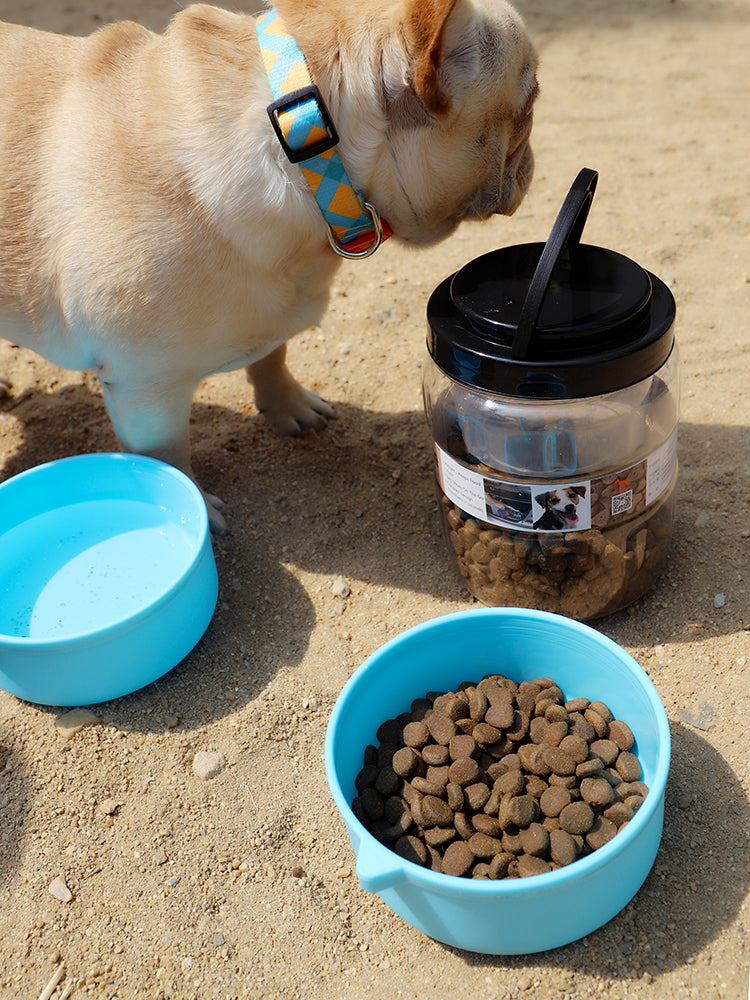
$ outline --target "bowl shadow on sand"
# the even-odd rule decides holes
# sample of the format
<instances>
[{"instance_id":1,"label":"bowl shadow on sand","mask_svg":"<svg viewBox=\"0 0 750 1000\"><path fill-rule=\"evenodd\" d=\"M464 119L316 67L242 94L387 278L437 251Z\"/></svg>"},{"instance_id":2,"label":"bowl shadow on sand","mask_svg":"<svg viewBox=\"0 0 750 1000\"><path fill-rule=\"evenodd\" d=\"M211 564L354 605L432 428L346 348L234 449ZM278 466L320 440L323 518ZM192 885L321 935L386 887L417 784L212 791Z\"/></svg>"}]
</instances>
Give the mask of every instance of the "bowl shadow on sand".
<instances>
[{"instance_id":1,"label":"bowl shadow on sand","mask_svg":"<svg viewBox=\"0 0 750 1000\"><path fill-rule=\"evenodd\" d=\"M5 798L7 805L2 809L0 827L0 890L5 886L14 873L21 847L27 804L29 799L28 788L30 777L30 770L22 756L12 748L15 738L5 725L0 725L0 799Z\"/></svg>"},{"instance_id":2,"label":"bowl shadow on sand","mask_svg":"<svg viewBox=\"0 0 750 1000\"><path fill-rule=\"evenodd\" d=\"M316 624L316 607L296 573L312 574L324 592L339 575L356 587L374 585L470 605L476 604L456 574L439 526L431 441L422 411L377 412L334 401L339 416L323 431L292 439L274 435L261 416L212 403L194 403L191 421L194 469L201 484L226 500L227 533L213 537L221 590L216 613L203 639L180 665L151 686L110 704L109 713L124 714L123 722L135 729L160 730L163 719L178 713L183 728L192 728L227 715L258 695L282 665L292 669L302 660ZM681 514L681 499L707 483L731 475L745 444L745 428L689 424L681 426L680 454L681 467L674 543L664 576L633 608L601 622L601 629L632 648L647 640L651 630L664 634L664 619L673 639L695 639L679 609L702 601L713 566L736 558L736 545L722 517L709 520L700 533L701 552L697 552L690 522ZM31 391L13 411L24 427L20 447L4 464L3 478L61 456L118 447L99 394L84 384L67 388L64 399ZM706 623L710 630L731 632L744 625L739 601ZM710 472L690 460L695 453L712 455ZM146 703L152 705L148 720L142 714ZM676 589L681 593L680 603L671 603Z\"/></svg>"},{"instance_id":3,"label":"bowl shadow on sand","mask_svg":"<svg viewBox=\"0 0 750 1000\"><path fill-rule=\"evenodd\" d=\"M613 979L637 979L648 973L655 978L689 962L737 918L749 888L750 843L746 832L750 823L750 807L739 779L720 754L703 738L681 723L671 722L672 758L666 792L664 829L658 856L642 887L630 903L606 925L584 938L565 947L528 956L500 957L478 955L449 948L470 966L519 972L530 964L549 970L553 969ZM570 905L585 905L585 899L576 899Z\"/></svg>"}]
</instances>

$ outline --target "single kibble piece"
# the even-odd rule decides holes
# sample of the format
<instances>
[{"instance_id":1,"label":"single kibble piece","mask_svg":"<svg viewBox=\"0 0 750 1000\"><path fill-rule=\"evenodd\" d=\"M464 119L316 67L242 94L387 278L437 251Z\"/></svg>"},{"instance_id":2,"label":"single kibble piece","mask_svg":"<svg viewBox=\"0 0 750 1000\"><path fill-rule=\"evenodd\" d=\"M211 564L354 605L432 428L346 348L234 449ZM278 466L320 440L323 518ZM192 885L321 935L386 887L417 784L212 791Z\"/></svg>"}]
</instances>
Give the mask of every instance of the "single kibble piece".
<instances>
[{"instance_id":1,"label":"single kibble piece","mask_svg":"<svg viewBox=\"0 0 750 1000\"><path fill-rule=\"evenodd\" d=\"M384 810L384 803L382 795L375 788L364 789L360 797L364 811L371 820L379 820L383 818Z\"/></svg>"},{"instance_id":2,"label":"single kibble piece","mask_svg":"<svg viewBox=\"0 0 750 1000\"><path fill-rule=\"evenodd\" d=\"M515 742L520 742L527 735L530 722L529 715L516 710L513 715L513 719L512 723L506 730L506 734L509 739Z\"/></svg>"},{"instance_id":3,"label":"single kibble piece","mask_svg":"<svg viewBox=\"0 0 750 1000\"><path fill-rule=\"evenodd\" d=\"M472 731L472 735L475 741L481 746L491 746L497 743L502 739L503 735L501 730L485 722L481 722L474 725Z\"/></svg>"},{"instance_id":4,"label":"single kibble piece","mask_svg":"<svg viewBox=\"0 0 750 1000\"><path fill-rule=\"evenodd\" d=\"M468 840L468 845L474 855L480 858L490 858L502 852L502 843L500 839L492 837L482 833L477 832Z\"/></svg>"},{"instance_id":5,"label":"single kibble piece","mask_svg":"<svg viewBox=\"0 0 750 1000\"><path fill-rule=\"evenodd\" d=\"M580 779L597 775L603 771L604 766L602 760L598 757L592 757L582 763L577 765L575 774Z\"/></svg>"},{"instance_id":6,"label":"single kibble piece","mask_svg":"<svg viewBox=\"0 0 750 1000\"><path fill-rule=\"evenodd\" d=\"M586 721L590 723L597 734L597 738L602 739L606 738L608 731L608 724L602 716L590 706L583 714Z\"/></svg>"},{"instance_id":7,"label":"single kibble piece","mask_svg":"<svg viewBox=\"0 0 750 1000\"><path fill-rule=\"evenodd\" d=\"M482 813L478 813L472 817L472 824L477 831L492 837L502 837L503 830L497 818L493 816Z\"/></svg>"},{"instance_id":8,"label":"single kibble piece","mask_svg":"<svg viewBox=\"0 0 750 1000\"><path fill-rule=\"evenodd\" d=\"M485 715L485 722L490 725L498 729L505 730L509 729L513 725L514 719L514 710L512 700L509 698L495 704L491 704Z\"/></svg>"},{"instance_id":9,"label":"single kibble piece","mask_svg":"<svg viewBox=\"0 0 750 1000\"><path fill-rule=\"evenodd\" d=\"M427 794L422 802L422 812L429 824L436 826L449 826L453 821L453 812L447 802L440 798Z\"/></svg>"},{"instance_id":10,"label":"single kibble piece","mask_svg":"<svg viewBox=\"0 0 750 1000\"><path fill-rule=\"evenodd\" d=\"M441 867L442 873L458 876L464 875L469 869L475 861L475 855L468 844L462 840L458 840L448 845L443 856Z\"/></svg>"},{"instance_id":11,"label":"single kibble piece","mask_svg":"<svg viewBox=\"0 0 750 1000\"><path fill-rule=\"evenodd\" d=\"M577 854L577 850L576 843L571 835L562 829L550 831L550 854L553 862L562 866L566 866L576 860Z\"/></svg>"},{"instance_id":12,"label":"single kibble piece","mask_svg":"<svg viewBox=\"0 0 750 1000\"><path fill-rule=\"evenodd\" d=\"M510 863L513 861L515 856L509 852L503 851L493 857L489 863L489 876L493 879L499 879L504 878L507 874Z\"/></svg>"},{"instance_id":13,"label":"single kibble piece","mask_svg":"<svg viewBox=\"0 0 750 1000\"><path fill-rule=\"evenodd\" d=\"M464 787L464 794L467 805L473 811L478 811L482 809L489 799L491 792L490 788L483 782L478 782Z\"/></svg>"},{"instance_id":14,"label":"single kibble piece","mask_svg":"<svg viewBox=\"0 0 750 1000\"><path fill-rule=\"evenodd\" d=\"M424 830L424 837L426 844L430 847L439 848L453 840L455 837L455 828L452 826L434 827Z\"/></svg>"},{"instance_id":15,"label":"single kibble piece","mask_svg":"<svg viewBox=\"0 0 750 1000\"><path fill-rule=\"evenodd\" d=\"M625 782L633 782L637 780L641 777L642 772L640 764L636 756L628 751L621 751L615 764L615 768Z\"/></svg>"},{"instance_id":16,"label":"single kibble piece","mask_svg":"<svg viewBox=\"0 0 750 1000\"><path fill-rule=\"evenodd\" d=\"M591 827L585 836L586 844L593 850L597 850L605 844L615 836L617 832L617 826L611 821L602 816L596 816Z\"/></svg>"},{"instance_id":17,"label":"single kibble piece","mask_svg":"<svg viewBox=\"0 0 750 1000\"><path fill-rule=\"evenodd\" d=\"M583 801L576 801L563 808L559 816L562 829L571 834L585 834L591 827L594 820L594 813L590 805Z\"/></svg>"},{"instance_id":18,"label":"single kibble piece","mask_svg":"<svg viewBox=\"0 0 750 1000\"><path fill-rule=\"evenodd\" d=\"M540 800L540 807L543 814L548 817L558 817L563 808L571 803L571 795L569 790L561 787L551 786L542 793Z\"/></svg>"},{"instance_id":19,"label":"single kibble piece","mask_svg":"<svg viewBox=\"0 0 750 1000\"><path fill-rule=\"evenodd\" d=\"M534 822L520 832L520 838L523 849L526 854L537 856L541 856L545 854L549 846L549 833L540 823Z\"/></svg>"},{"instance_id":20,"label":"single kibble piece","mask_svg":"<svg viewBox=\"0 0 750 1000\"><path fill-rule=\"evenodd\" d=\"M552 773L561 776L567 776L575 774L577 765L575 758L568 753L559 746L547 746L543 748L543 757L545 762L549 767Z\"/></svg>"},{"instance_id":21,"label":"single kibble piece","mask_svg":"<svg viewBox=\"0 0 750 1000\"><path fill-rule=\"evenodd\" d=\"M595 809L602 809L609 805L614 801L615 797L612 787L605 778L589 777L581 779L580 788L581 798Z\"/></svg>"},{"instance_id":22,"label":"single kibble piece","mask_svg":"<svg viewBox=\"0 0 750 1000\"><path fill-rule=\"evenodd\" d=\"M536 799L530 795L521 795L511 797L508 808L508 814L511 821L515 826L521 827L525 827L536 820L539 815L539 805Z\"/></svg>"},{"instance_id":23,"label":"single kibble piece","mask_svg":"<svg viewBox=\"0 0 750 1000\"><path fill-rule=\"evenodd\" d=\"M526 877L543 874L551 871L551 865L542 858L526 854L521 854L517 860L517 872L520 877Z\"/></svg>"},{"instance_id":24,"label":"single kibble piece","mask_svg":"<svg viewBox=\"0 0 750 1000\"><path fill-rule=\"evenodd\" d=\"M475 688L470 695L469 700L469 713L471 718L477 722L481 722L485 717L486 712L489 706L489 702L485 694L479 688Z\"/></svg>"},{"instance_id":25,"label":"single kibble piece","mask_svg":"<svg viewBox=\"0 0 750 1000\"><path fill-rule=\"evenodd\" d=\"M420 749L428 743L430 738L430 733L426 724L421 720L408 723L404 728L403 733L403 741L405 746Z\"/></svg>"},{"instance_id":26,"label":"single kibble piece","mask_svg":"<svg viewBox=\"0 0 750 1000\"><path fill-rule=\"evenodd\" d=\"M434 714L427 719L427 725L433 740L437 743L447 747L452 739L457 733L457 728L454 721L446 717Z\"/></svg>"},{"instance_id":27,"label":"single kibble piece","mask_svg":"<svg viewBox=\"0 0 750 1000\"><path fill-rule=\"evenodd\" d=\"M589 709L597 712L599 716L603 718L606 723L612 722L614 717L608 706L603 702L595 700L591 702L588 707Z\"/></svg>"},{"instance_id":28,"label":"single kibble piece","mask_svg":"<svg viewBox=\"0 0 750 1000\"><path fill-rule=\"evenodd\" d=\"M585 762L589 755L589 747L587 742L578 735L570 734L562 739L559 745L559 749L570 755L578 764Z\"/></svg>"},{"instance_id":29,"label":"single kibble piece","mask_svg":"<svg viewBox=\"0 0 750 1000\"><path fill-rule=\"evenodd\" d=\"M590 703L588 699L581 697L568 700L564 706L568 713L583 713L589 707Z\"/></svg>"},{"instance_id":30,"label":"single kibble piece","mask_svg":"<svg viewBox=\"0 0 750 1000\"><path fill-rule=\"evenodd\" d=\"M425 745L422 749L421 756L425 763L429 766L441 766L449 763L450 759L448 744L444 745L435 743Z\"/></svg>"},{"instance_id":31,"label":"single kibble piece","mask_svg":"<svg viewBox=\"0 0 750 1000\"><path fill-rule=\"evenodd\" d=\"M454 822L456 831L462 839L468 841L476 832L474 827L466 812L461 811L455 813Z\"/></svg>"},{"instance_id":32,"label":"single kibble piece","mask_svg":"<svg viewBox=\"0 0 750 1000\"><path fill-rule=\"evenodd\" d=\"M446 798L449 806L454 812L458 812L464 808L465 798L462 787L458 784L453 782L449 782L446 787Z\"/></svg>"},{"instance_id":33,"label":"single kibble piece","mask_svg":"<svg viewBox=\"0 0 750 1000\"><path fill-rule=\"evenodd\" d=\"M407 746L398 750L394 755L392 762L392 768L396 775L409 779L415 776L423 766L423 762L419 753L412 746Z\"/></svg>"},{"instance_id":34,"label":"single kibble piece","mask_svg":"<svg viewBox=\"0 0 750 1000\"><path fill-rule=\"evenodd\" d=\"M388 744L400 745L402 738L403 726L395 719L389 719L382 723L376 732L377 738L381 745Z\"/></svg>"},{"instance_id":35,"label":"single kibble piece","mask_svg":"<svg viewBox=\"0 0 750 1000\"><path fill-rule=\"evenodd\" d=\"M625 802L615 802L605 809L602 815L616 825L618 830L633 817L634 812Z\"/></svg>"},{"instance_id":36,"label":"single kibble piece","mask_svg":"<svg viewBox=\"0 0 750 1000\"><path fill-rule=\"evenodd\" d=\"M374 786L376 780L379 773L379 768L373 764L369 764L364 766L358 774L355 780L355 786L360 793L366 788Z\"/></svg>"},{"instance_id":37,"label":"single kibble piece","mask_svg":"<svg viewBox=\"0 0 750 1000\"><path fill-rule=\"evenodd\" d=\"M609 726L609 739L616 743L621 750L631 750L635 741L632 732L627 724L620 720L613 720Z\"/></svg>"},{"instance_id":38,"label":"single kibble piece","mask_svg":"<svg viewBox=\"0 0 750 1000\"><path fill-rule=\"evenodd\" d=\"M591 753L600 759L605 767L611 767L615 762L619 754L620 750L616 742L611 739L599 739L592 742L590 749Z\"/></svg>"},{"instance_id":39,"label":"single kibble piece","mask_svg":"<svg viewBox=\"0 0 750 1000\"><path fill-rule=\"evenodd\" d=\"M462 734L454 736L450 741L449 746L449 755L453 761L467 757L474 757L478 752L479 748L475 739L470 735Z\"/></svg>"},{"instance_id":40,"label":"single kibble piece","mask_svg":"<svg viewBox=\"0 0 750 1000\"><path fill-rule=\"evenodd\" d=\"M446 794L445 789L447 782L439 783L416 775L411 781L411 785L416 791L423 795L430 795L442 797Z\"/></svg>"},{"instance_id":41,"label":"single kibble piece","mask_svg":"<svg viewBox=\"0 0 750 1000\"><path fill-rule=\"evenodd\" d=\"M464 756L454 760L447 772L448 781L463 786L470 785L476 782L480 778L481 770L476 760L468 756Z\"/></svg>"},{"instance_id":42,"label":"single kibble piece","mask_svg":"<svg viewBox=\"0 0 750 1000\"><path fill-rule=\"evenodd\" d=\"M496 780L492 789L496 788L501 795L508 794L516 796L522 794L525 790L525 782L524 777L521 771L513 769L507 772Z\"/></svg>"},{"instance_id":43,"label":"single kibble piece","mask_svg":"<svg viewBox=\"0 0 750 1000\"><path fill-rule=\"evenodd\" d=\"M423 866L427 860L427 850L424 843L417 837L413 835L408 835L398 839L393 846L393 850L403 858Z\"/></svg>"},{"instance_id":44,"label":"single kibble piece","mask_svg":"<svg viewBox=\"0 0 750 1000\"><path fill-rule=\"evenodd\" d=\"M428 767L425 777L428 781L442 790L438 793L441 798L445 795L444 790L449 780L449 775L450 769L448 765L444 765L439 767Z\"/></svg>"}]
</instances>

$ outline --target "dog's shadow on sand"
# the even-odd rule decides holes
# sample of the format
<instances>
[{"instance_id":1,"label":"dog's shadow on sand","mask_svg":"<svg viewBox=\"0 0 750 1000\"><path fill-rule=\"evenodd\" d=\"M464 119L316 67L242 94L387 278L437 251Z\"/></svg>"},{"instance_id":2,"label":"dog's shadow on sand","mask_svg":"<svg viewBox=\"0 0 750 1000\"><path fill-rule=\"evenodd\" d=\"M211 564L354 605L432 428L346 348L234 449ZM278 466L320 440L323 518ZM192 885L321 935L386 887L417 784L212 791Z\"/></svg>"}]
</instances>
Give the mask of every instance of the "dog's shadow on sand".
<instances>
[{"instance_id":1,"label":"dog's shadow on sand","mask_svg":"<svg viewBox=\"0 0 750 1000\"><path fill-rule=\"evenodd\" d=\"M536 955L500 958L459 952L469 965L496 969L505 982L508 973L521 972L531 962L546 968L590 975L600 979L638 979L647 974L655 977L690 963L722 930L734 922L749 889L747 828L750 823L750 807L739 779L718 752L701 736L679 723L671 723L672 758L665 800L665 819L661 845L652 870L633 900L604 927L565 947ZM571 906L586 907L584 892L571 901ZM588 947L596 939L596 948Z\"/></svg>"},{"instance_id":2,"label":"dog's shadow on sand","mask_svg":"<svg viewBox=\"0 0 750 1000\"><path fill-rule=\"evenodd\" d=\"M226 502L227 533L212 538L221 588L216 611L205 636L180 665L154 684L107 707L129 728L162 729L170 716L179 715L181 727L190 730L236 710L238 706L256 698L281 666L292 669L303 659L316 619L315 606L293 569L320 577L332 604L331 583L338 577L472 602L450 567L437 519L430 441L422 413L373 413L337 403L338 418L323 431L293 439L276 436L256 411L240 412L215 404L195 403L191 421L194 469L200 482ZM20 444L0 468L0 481L34 466L64 456L119 448L94 379L48 395L33 389L0 407L0 419L18 421Z\"/></svg>"},{"instance_id":3,"label":"dog's shadow on sand","mask_svg":"<svg viewBox=\"0 0 750 1000\"><path fill-rule=\"evenodd\" d=\"M472 605L473 600L455 574L439 525L431 440L421 411L374 412L334 401L339 417L322 432L295 439L276 437L256 412L242 412L213 403L195 403L191 423L194 465L199 481L226 501L227 533L213 538L221 588L218 607L206 635L181 665L154 685L122 701L130 725L138 729L144 721L134 702L154 697L164 711L152 710L147 725L159 728L161 715L179 714L185 729L199 726L256 697L282 664L293 669L303 658L316 622L315 606L297 574L311 574L329 588L336 577L384 588L398 588ZM744 557L733 534L741 532L740 514L733 528L723 516L708 517L695 537L695 512L688 504L682 517L681 501L709 482L725 484L746 444L746 428L685 423L680 430L680 474L674 542L666 570L656 586L632 608L601 622L601 629L632 648L650 642L652 634L687 641L744 627L745 603L727 585L727 605L718 611L711 603L717 565L727 574ZM6 411L21 419L24 434L17 452L7 459L1 473L3 478L62 455L118 448L100 396L89 384L67 387L63 399L33 391ZM696 610L685 619L679 608L699 609L703 632L694 633Z\"/></svg>"}]
</instances>

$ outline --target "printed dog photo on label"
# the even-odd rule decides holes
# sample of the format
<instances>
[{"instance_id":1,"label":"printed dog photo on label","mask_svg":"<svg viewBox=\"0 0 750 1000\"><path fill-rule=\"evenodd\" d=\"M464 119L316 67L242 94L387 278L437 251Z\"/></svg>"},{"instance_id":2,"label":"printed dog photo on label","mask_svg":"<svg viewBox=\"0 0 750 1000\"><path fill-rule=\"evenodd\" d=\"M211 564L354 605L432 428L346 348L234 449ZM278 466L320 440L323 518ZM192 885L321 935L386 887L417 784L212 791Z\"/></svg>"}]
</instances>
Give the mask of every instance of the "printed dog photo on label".
<instances>
[{"instance_id":1,"label":"printed dog photo on label","mask_svg":"<svg viewBox=\"0 0 750 1000\"><path fill-rule=\"evenodd\" d=\"M588 483L562 485L554 489L533 494L533 528L543 531L564 531L584 529L591 527L591 515Z\"/></svg>"}]
</instances>

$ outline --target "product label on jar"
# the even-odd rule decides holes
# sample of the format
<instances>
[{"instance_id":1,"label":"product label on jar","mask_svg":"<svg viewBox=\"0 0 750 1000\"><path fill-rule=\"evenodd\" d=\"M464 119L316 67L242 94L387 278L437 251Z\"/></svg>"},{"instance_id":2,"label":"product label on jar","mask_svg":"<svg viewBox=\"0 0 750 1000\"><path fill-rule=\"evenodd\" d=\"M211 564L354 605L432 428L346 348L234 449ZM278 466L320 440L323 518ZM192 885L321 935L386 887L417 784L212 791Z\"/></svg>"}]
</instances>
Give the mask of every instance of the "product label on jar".
<instances>
[{"instance_id":1,"label":"product label on jar","mask_svg":"<svg viewBox=\"0 0 750 1000\"><path fill-rule=\"evenodd\" d=\"M444 494L465 513L487 523L529 532L565 532L607 527L641 513L661 496L672 482L677 466L677 433L676 429L662 446L641 462L598 478L529 483L507 481L488 473L477 471L458 461L435 444L437 479Z\"/></svg>"}]
</instances>

